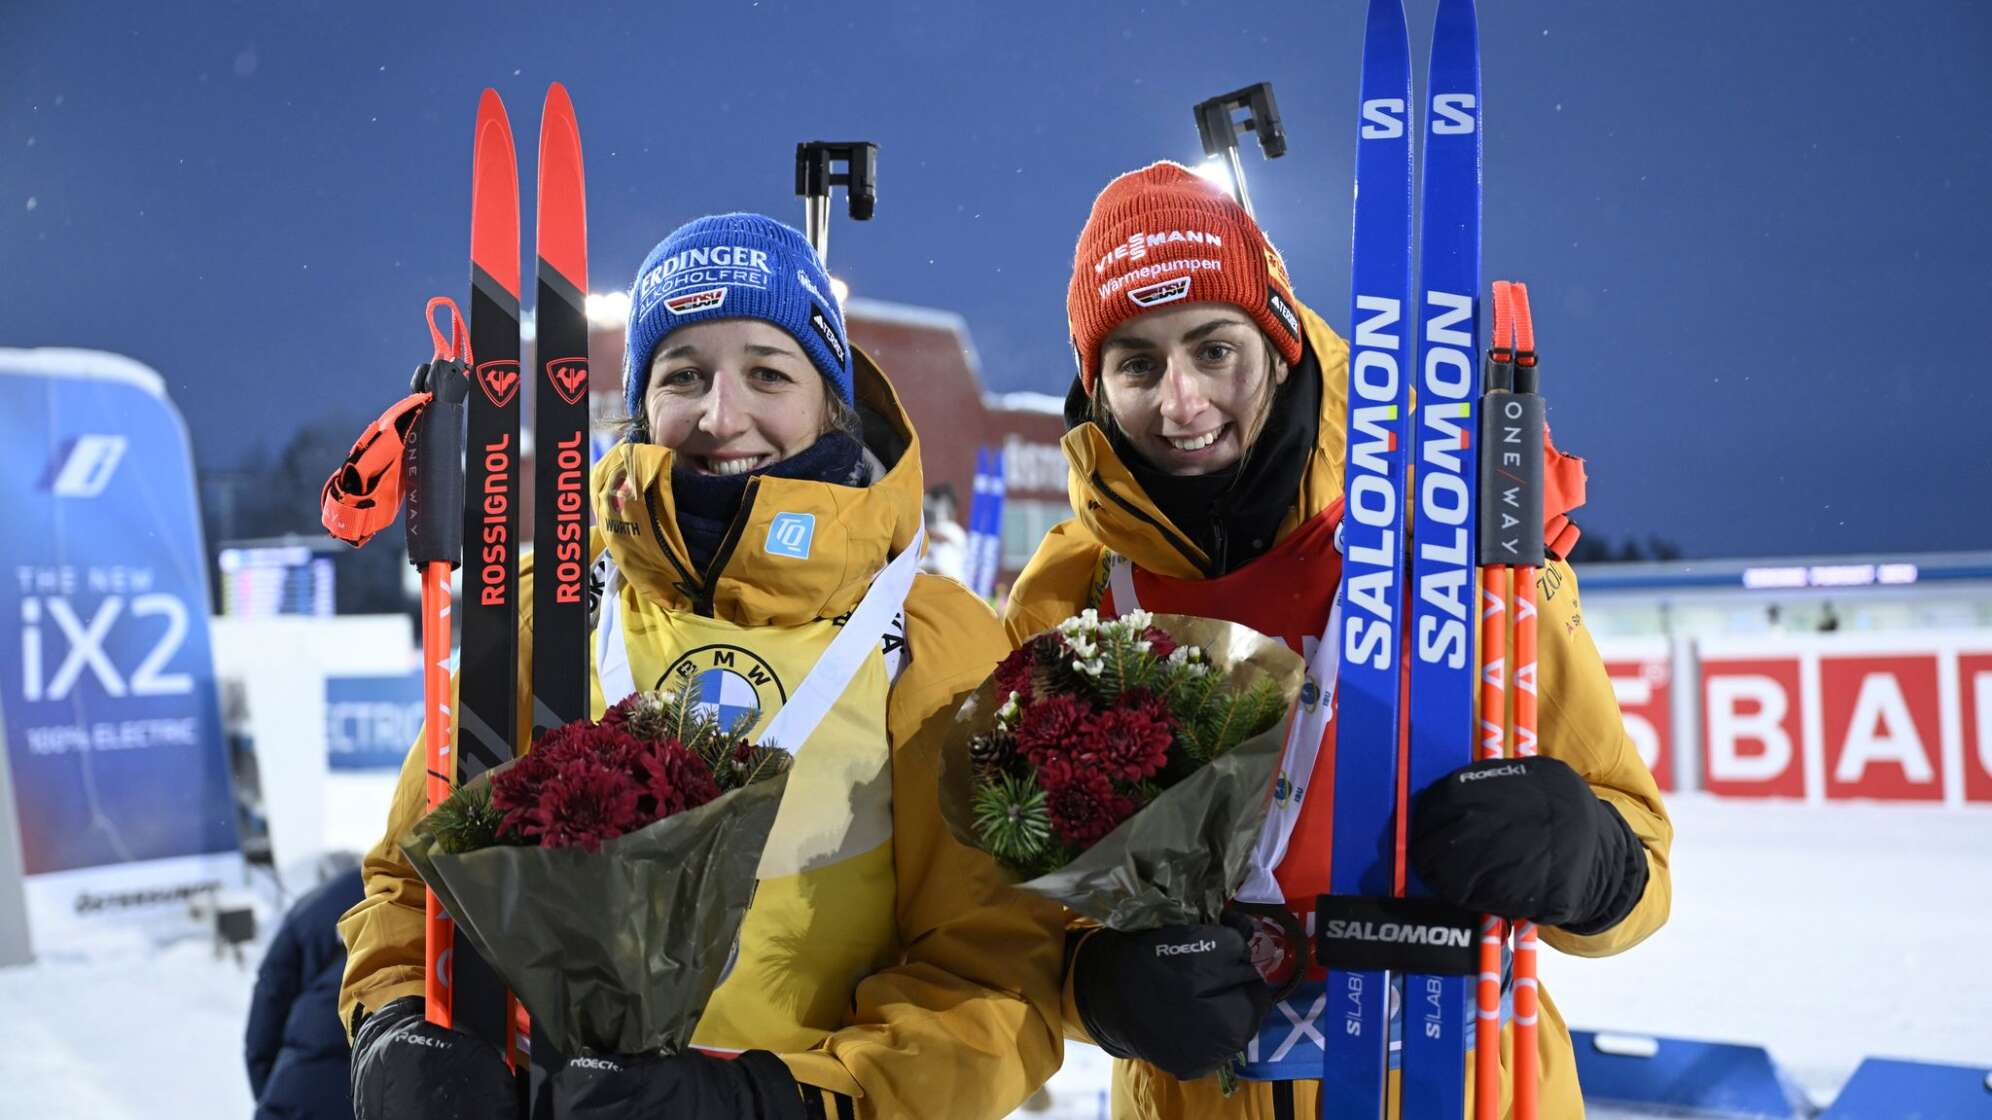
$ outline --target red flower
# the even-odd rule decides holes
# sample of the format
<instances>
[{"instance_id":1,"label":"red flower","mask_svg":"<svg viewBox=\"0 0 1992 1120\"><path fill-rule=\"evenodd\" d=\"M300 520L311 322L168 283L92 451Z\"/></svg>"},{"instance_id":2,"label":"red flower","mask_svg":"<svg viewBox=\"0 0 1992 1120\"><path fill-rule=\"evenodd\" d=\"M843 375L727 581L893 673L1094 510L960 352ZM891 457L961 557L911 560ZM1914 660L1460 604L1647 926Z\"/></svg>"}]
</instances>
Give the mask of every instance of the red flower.
<instances>
[{"instance_id":1,"label":"red flower","mask_svg":"<svg viewBox=\"0 0 1992 1120\"><path fill-rule=\"evenodd\" d=\"M1081 737L1092 708L1083 701L1065 696L1052 696L1039 699L1021 708L1015 733L1018 749L1033 765L1041 765L1045 758L1058 753L1077 753L1086 749Z\"/></svg>"},{"instance_id":2,"label":"red flower","mask_svg":"<svg viewBox=\"0 0 1992 1120\"><path fill-rule=\"evenodd\" d=\"M1093 715L1088 722L1089 739L1097 754L1092 760L1112 777L1131 782L1148 778L1164 767L1173 737L1173 724L1163 706L1151 695L1141 690L1126 694L1115 707Z\"/></svg>"},{"instance_id":3,"label":"red flower","mask_svg":"<svg viewBox=\"0 0 1992 1120\"><path fill-rule=\"evenodd\" d=\"M1150 653L1157 658L1165 659L1171 655L1178 646L1170 635L1158 627L1149 626L1141 636L1151 644Z\"/></svg>"},{"instance_id":4,"label":"red flower","mask_svg":"<svg viewBox=\"0 0 1992 1120\"><path fill-rule=\"evenodd\" d=\"M1018 695L1020 704L1029 703L1032 697L1030 682L1033 664L1032 647L1028 644L1013 651L998 664L994 674L995 696L999 705L1012 694Z\"/></svg>"},{"instance_id":5,"label":"red flower","mask_svg":"<svg viewBox=\"0 0 1992 1120\"><path fill-rule=\"evenodd\" d=\"M1075 779L1053 786L1046 786L1046 802L1053 829L1060 839L1079 848L1089 847L1111 832L1139 808L1134 799L1115 791L1110 780L1096 769L1074 775Z\"/></svg>"},{"instance_id":6,"label":"red flower","mask_svg":"<svg viewBox=\"0 0 1992 1120\"><path fill-rule=\"evenodd\" d=\"M676 741L649 744L638 758L638 767L644 778L644 787L654 800L655 806L653 819L660 819L705 804L719 796L720 791L707 764Z\"/></svg>"},{"instance_id":7,"label":"red flower","mask_svg":"<svg viewBox=\"0 0 1992 1120\"><path fill-rule=\"evenodd\" d=\"M541 786L536 804L525 812L520 833L546 847L578 847L591 853L604 842L646 824L638 804L644 791L625 767L614 765L602 757L576 752L564 759L554 774Z\"/></svg>"}]
</instances>

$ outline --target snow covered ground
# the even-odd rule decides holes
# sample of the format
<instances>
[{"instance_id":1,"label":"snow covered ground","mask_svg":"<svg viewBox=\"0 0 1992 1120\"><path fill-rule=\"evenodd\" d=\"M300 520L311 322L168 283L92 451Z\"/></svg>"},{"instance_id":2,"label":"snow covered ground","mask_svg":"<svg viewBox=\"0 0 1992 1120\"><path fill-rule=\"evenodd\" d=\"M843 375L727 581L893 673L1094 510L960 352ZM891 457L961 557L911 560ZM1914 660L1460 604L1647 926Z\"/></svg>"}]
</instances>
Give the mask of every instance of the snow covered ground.
<instances>
[{"instance_id":1,"label":"snow covered ground","mask_svg":"<svg viewBox=\"0 0 1992 1120\"><path fill-rule=\"evenodd\" d=\"M1992 812L1874 805L1820 808L1683 796L1671 802L1679 830L1674 867L1676 902L1671 923L1652 940L1620 958L1593 962L1547 954L1541 969L1546 984L1573 1025L1763 1043L1817 1101L1826 1101L1864 1055L1886 1055L1992 1066L1992 971L1985 967L1985 931L1992 922ZM217 958L207 944L183 943L158 950L135 945L89 963L52 956L30 966L0 971L0 1116L41 1120L248 1116L251 1106L241 1062L241 1030L255 966ZM1048 1120L1086 1120L1101 1115L1107 1064L1095 1049L1074 1046L1050 1093Z\"/></svg>"}]
</instances>

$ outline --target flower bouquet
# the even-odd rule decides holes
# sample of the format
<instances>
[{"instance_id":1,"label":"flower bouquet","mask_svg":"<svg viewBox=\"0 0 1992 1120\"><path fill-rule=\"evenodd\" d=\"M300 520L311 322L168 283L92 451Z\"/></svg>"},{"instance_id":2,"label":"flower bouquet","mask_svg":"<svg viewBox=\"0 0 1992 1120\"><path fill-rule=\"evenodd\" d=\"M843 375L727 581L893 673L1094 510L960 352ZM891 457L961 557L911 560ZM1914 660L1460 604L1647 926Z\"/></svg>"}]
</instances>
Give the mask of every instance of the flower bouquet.
<instances>
[{"instance_id":1,"label":"flower bouquet","mask_svg":"<svg viewBox=\"0 0 1992 1120\"><path fill-rule=\"evenodd\" d=\"M960 709L943 757L942 811L957 839L988 852L1022 880L1019 888L1054 900L1110 928L1132 932L1170 925L1214 922L1242 883L1272 799L1283 755L1286 722L1303 680L1303 661L1282 643L1233 622L1135 611L1108 621L1090 610L1032 638L1009 656Z\"/></svg>"},{"instance_id":2,"label":"flower bouquet","mask_svg":"<svg viewBox=\"0 0 1992 1120\"><path fill-rule=\"evenodd\" d=\"M745 739L759 714L751 711L727 727L701 708L689 686L674 693L637 692L608 710L600 721L577 721L544 734L532 751L465 784L415 826L402 848L464 935L525 1005L553 1045L564 1054L678 1052L686 1046L706 1003L729 969L765 843L787 784L789 753Z\"/></svg>"}]
</instances>

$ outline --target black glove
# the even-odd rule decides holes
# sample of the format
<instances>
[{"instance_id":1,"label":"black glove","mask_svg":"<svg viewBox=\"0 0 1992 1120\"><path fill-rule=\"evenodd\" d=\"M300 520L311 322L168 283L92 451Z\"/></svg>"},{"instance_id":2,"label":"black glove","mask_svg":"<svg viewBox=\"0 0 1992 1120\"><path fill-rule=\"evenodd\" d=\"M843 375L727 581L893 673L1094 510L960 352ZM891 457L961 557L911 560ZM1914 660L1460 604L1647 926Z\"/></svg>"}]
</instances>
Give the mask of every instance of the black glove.
<instances>
[{"instance_id":1,"label":"black glove","mask_svg":"<svg viewBox=\"0 0 1992 1120\"><path fill-rule=\"evenodd\" d=\"M1587 936L1609 929L1627 916L1644 892L1648 870L1644 848L1617 810L1597 796L1581 776L1558 758L1539 756L1520 759L1486 760L1461 768L1424 790L1416 799L1410 824L1409 851L1413 867L1441 899L1468 909L1557 927Z\"/></svg>"},{"instance_id":2,"label":"black glove","mask_svg":"<svg viewBox=\"0 0 1992 1120\"><path fill-rule=\"evenodd\" d=\"M362 1020L354 1036L351 1081L356 1120L509 1120L518 1116L516 1078L498 1048L473 1036L426 1022L422 997L409 996L392 1001Z\"/></svg>"},{"instance_id":3,"label":"black glove","mask_svg":"<svg viewBox=\"0 0 1992 1120\"><path fill-rule=\"evenodd\" d=\"M711 1057L692 1050L680 1055L590 1056L571 1059L551 1077L554 1120L806 1120L803 1095L784 1063L769 1051L749 1050L731 1059Z\"/></svg>"},{"instance_id":4,"label":"black glove","mask_svg":"<svg viewBox=\"0 0 1992 1120\"><path fill-rule=\"evenodd\" d=\"M1248 951L1249 920L1227 914L1222 925L1170 926L1134 934L1098 929L1080 942L1071 964L1075 1002L1086 1031L1101 1048L1114 1057L1144 1059L1179 1080L1193 1080L1214 1072L1253 1039L1274 998L1252 963Z\"/></svg>"}]
</instances>

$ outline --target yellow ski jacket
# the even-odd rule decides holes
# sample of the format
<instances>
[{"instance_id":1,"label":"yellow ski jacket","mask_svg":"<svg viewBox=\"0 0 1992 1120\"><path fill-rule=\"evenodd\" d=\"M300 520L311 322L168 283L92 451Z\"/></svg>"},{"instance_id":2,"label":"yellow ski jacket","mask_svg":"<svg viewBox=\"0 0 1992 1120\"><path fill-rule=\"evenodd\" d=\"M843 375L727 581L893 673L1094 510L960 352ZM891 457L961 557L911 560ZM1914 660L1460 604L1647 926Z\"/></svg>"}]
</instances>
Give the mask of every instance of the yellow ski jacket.
<instances>
[{"instance_id":1,"label":"yellow ski jacket","mask_svg":"<svg viewBox=\"0 0 1992 1120\"><path fill-rule=\"evenodd\" d=\"M1566 761L1589 781L1597 794L1617 808L1648 850L1649 879L1644 895L1623 922L1589 938L1542 926L1541 941L1577 956L1611 956L1644 940L1666 921L1672 894L1667 862L1673 829L1653 779L1626 734L1603 663L1583 623L1576 578L1560 558L1539 569L1539 750ZM1009 598L1004 621L1013 644L1101 601L1110 551L1145 570L1176 579L1201 579L1202 556L1145 496L1099 426L1087 421L1070 430L1061 442L1069 464L1069 492L1075 517L1054 527L1022 573ZM1293 505L1279 526L1278 540L1333 504L1342 495L1347 413L1348 345L1311 309L1301 307L1308 342L1322 369L1319 431ZM1144 1063L1117 1061L1113 1081L1113 1116L1121 1118L1275 1117L1273 1083L1246 1081L1230 1099L1220 1095L1215 1077L1184 1083ZM1583 1115L1569 1033L1546 990L1540 1000L1540 1115L1556 1119ZM1293 1082L1292 1115L1316 1115L1315 1082ZM1065 1024L1069 1037L1086 1040L1067 985ZM1504 1066L1512 1049L1512 1030L1504 1030Z\"/></svg>"},{"instance_id":2,"label":"yellow ski jacket","mask_svg":"<svg viewBox=\"0 0 1992 1120\"><path fill-rule=\"evenodd\" d=\"M921 573L904 603L900 668L871 727L882 725L884 780L810 784L799 762L783 806L801 796L810 814L865 813L885 825L850 828L867 836L862 853L800 860L800 873L764 880L744 922L739 960L702 1019L694 1044L775 1050L802 1086L846 1096L858 1117L1004 1117L1057 1069L1063 1053L1058 1020L1062 911L1007 889L993 860L954 841L938 814L938 747L956 707L1008 650L1000 624L986 604L953 580ZM912 545L921 514L923 487L917 438L888 381L861 352L854 361L859 408L885 420L890 433L869 448L887 469L867 488L764 477L749 492L739 541L764 541L777 511L814 513L816 537L806 559L743 546L721 554L718 574L701 597L681 573L691 568L673 510L669 450L621 444L595 469L596 552L606 549L620 571L630 659L643 683L680 651L643 648L710 619L761 632L808 630L852 610L887 559ZM422 990L425 891L398 845L426 809L420 739L403 765L383 838L363 861L368 895L339 924L349 953L339 1013L350 1030L360 1013ZM520 725L529 727L531 619L521 617ZM529 562L517 601L531 605ZM598 679L591 686L595 714L605 707Z\"/></svg>"}]
</instances>

